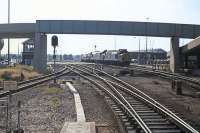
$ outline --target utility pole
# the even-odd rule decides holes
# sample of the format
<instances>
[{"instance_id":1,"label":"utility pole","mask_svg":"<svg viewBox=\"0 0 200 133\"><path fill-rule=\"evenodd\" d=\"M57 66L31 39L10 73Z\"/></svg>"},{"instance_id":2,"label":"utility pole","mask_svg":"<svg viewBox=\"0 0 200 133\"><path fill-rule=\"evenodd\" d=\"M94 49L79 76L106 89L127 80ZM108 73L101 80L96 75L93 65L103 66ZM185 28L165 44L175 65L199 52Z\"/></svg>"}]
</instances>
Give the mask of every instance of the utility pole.
<instances>
[{"instance_id":1,"label":"utility pole","mask_svg":"<svg viewBox=\"0 0 200 133\"><path fill-rule=\"evenodd\" d=\"M10 38L8 38L8 65L10 65ZM10 0L8 0L8 24L10 24Z\"/></svg>"},{"instance_id":2,"label":"utility pole","mask_svg":"<svg viewBox=\"0 0 200 133\"><path fill-rule=\"evenodd\" d=\"M94 49L96 53L96 47L98 46L94 45Z\"/></svg>"},{"instance_id":3,"label":"utility pole","mask_svg":"<svg viewBox=\"0 0 200 133\"><path fill-rule=\"evenodd\" d=\"M19 40L18 43L18 50L17 63L21 62L20 61L19 50Z\"/></svg>"},{"instance_id":4,"label":"utility pole","mask_svg":"<svg viewBox=\"0 0 200 133\"><path fill-rule=\"evenodd\" d=\"M140 64L140 37L139 39L139 45L138 49L139 47L138 58L138 64Z\"/></svg>"},{"instance_id":5,"label":"utility pole","mask_svg":"<svg viewBox=\"0 0 200 133\"><path fill-rule=\"evenodd\" d=\"M114 50L116 50L116 37L114 37Z\"/></svg>"},{"instance_id":6,"label":"utility pole","mask_svg":"<svg viewBox=\"0 0 200 133\"><path fill-rule=\"evenodd\" d=\"M147 23L149 19L147 16L146 20L147 20L146 25L146 50L145 54L146 52L145 57L146 59L145 60L146 65L147 63L148 58L147 55L148 50L147 52L148 48L148 44L147 43L148 43L147 32Z\"/></svg>"}]
</instances>

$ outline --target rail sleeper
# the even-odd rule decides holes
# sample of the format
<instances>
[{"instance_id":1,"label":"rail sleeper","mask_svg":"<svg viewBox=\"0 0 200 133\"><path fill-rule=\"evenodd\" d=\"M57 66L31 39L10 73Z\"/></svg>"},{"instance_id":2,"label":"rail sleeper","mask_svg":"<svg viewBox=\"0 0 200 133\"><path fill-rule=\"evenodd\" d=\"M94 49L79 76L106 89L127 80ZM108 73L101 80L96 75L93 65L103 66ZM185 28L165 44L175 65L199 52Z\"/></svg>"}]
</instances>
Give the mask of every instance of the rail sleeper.
<instances>
[{"instance_id":1,"label":"rail sleeper","mask_svg":"<svg viewBox=\"0 0 200 133\"><path fill-rule=\"evenodd\" d=\"M137 100L132 97L127 97L128 100L131 101L131 104L139 115L148 126L151 130L154 133L154 132L157 133L163 133L161 132L170 133L177 133L182 132L177 126L171 123L160 114L154 110L152 109L147 105L145 105L141 102Z\"/></svg>"}]
</instances>

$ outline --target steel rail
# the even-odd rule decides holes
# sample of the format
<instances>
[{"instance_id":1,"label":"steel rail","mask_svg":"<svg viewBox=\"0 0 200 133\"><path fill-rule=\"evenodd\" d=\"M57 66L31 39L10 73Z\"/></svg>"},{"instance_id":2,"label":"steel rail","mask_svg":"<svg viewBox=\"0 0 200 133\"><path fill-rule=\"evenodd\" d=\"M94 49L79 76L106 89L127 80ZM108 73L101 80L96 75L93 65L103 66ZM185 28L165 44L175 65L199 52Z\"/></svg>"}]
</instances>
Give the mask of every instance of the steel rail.
<instances>
[{"instance_id":1,"label":"steel rail","mask_svg":"<svg viewBox=\"0 0 200 133\"><path fill-rule=\"evenodd\" d=\"M18 86L21 85L29 83L35 81L43 79L54 75L59 74L65 71L66 69L67 68L63 68L63 69L57 72L46 75L43 75L39 77L34 78L29 80L23 81L17 83Z\"/></svg>"},{"instance_id":2,"label":"steel rail","mask_svg":"<svg viewBox=\"0 0 200 133\"><path fill-rule=\"evenodd\" d=\"M155 68L154 72L155 71L168 74L171 75L181 76L185 77L187 76L182 75L179 73L174 73L160 70L156 70ZM146 69L152 70L152 68L150 68L143 66L134 65L130 65L130 67L134 67ZM190 77L186 77L189 78L190 78ZM198 81L197 79L196 81ZM191 78L191 79L192 79L193 78Z\"/></svg>"},{"instance_id":3,"label":"steel rail","mask_svg":"<svg viewBox=\"0 0 200 133\"><path fill-rule=\"evenodd\" d=\"M176 78L187 80L191 82L199 84L200 81L196 79L189 77L176 73L167 72L158 70L153 70L153 72L156 72L160 74L165 74L170 76L174 76ZM131 67L131 68L135 69L133 68L135 67L136 68L137 66L138 69L142 69L152 71L152 69L140 66L135 65L131 65L131 66L135 66L134 67Z\"/></svg>"},{"instance_id":4,"label":"steel rail","mask_svg":"<svg viewBox=\"0 0 200 133\"><path fill-rule=\"evenodd\" d=\"M157 107L153 109L155 109L160 112L164 115L166 116L166 115L170 118L174 118L172 119L170 119L168 120L174 123L176 123L176 121L174 119L177 119L173 116L175 115L173 112L173 115L168 113L168 112L156 104L151 102L151 101L148 100L134 92L115 82L109 81L107 82L109 82L113 85L118 87L119 88L123 91L125 91L131 95L134 96L140 100L141 100L152 107ZM182 130L184 128L182 124L181 125L178 123L177 123L179 127L181 127Z\"/></svg>"},{"instance_id":5,"label":"steel rail","mask_svg":"<svg viewBox=\"0 0 200 133\"><path fill-rule=\"evenodd\" d=\"M130 68L128 67L122 67L122 68L129 69L137 70L138 71L145 72L153 74L160 76L164 78L171 79L177 79L187 81L197 85L200 85L200 80L195 79L185 76L175 73L165 72L166 71L153 70L149 68L147 68L140 66L135 66ZM107 65L109 66L117 68L120 68L120 67L113 66L111 65Z\"/></svg>"},{"instance_id":6,"label":"steel rail","mask_svg":"<svg viewBox=\"0 0 200 133\"><path fill-rule=\"evenodd\" d=\"M140 97L147 98L147 101L151 101L152 105L151 103L152 106L156 105L161 108L157 108L159 109L163 109L159 111L165 110L164 111L168 113L165 115L167 115L175 121L177 125L181 128L181 126L183 130L187 132L194 133L200 133L192 127L180 118L177 116L172 112L168 109L159 103L149 96L143 92L139 90L133 86L127 83L122 80L115 77L103 71L97 70L99 69L92 68L88 66L83 67L85 68L94 69L99 72L102 73L107 76L113 79L119 83L120 83L128 88L132 88L130 89L134 90L142 96Z\"/></svg>"},{"instance_id":7,"label":"steel rail","mask_svg":"<svg viewBox=\"0 0 200 133\"><path fill-rule=\"evenodd\" d=\"M22 91L30 88L41 84L49 81L55 79L53 78L57 78L70 73L70 71L67 72L57 73L53 75L49 76L39 80L33 81L29 83L25 83L17 88L16 90L12 90L1 93L0 94L0 98L6 97L6 96L10 95L15 94Z\"/></svg>"},{"instance_id":8,"label":"steel rail","mask_svg":"<svg viewBox=\"0 0 200 133\"><path fill-rule=\"evenodd\" d=\"M114 97L114 100L118 102L117 104L119 104L123 106L123 108L125 108L132 117L137 121L138 125L142 128L145 133L152 133L151 131L146 124L145 124L137 113L130 104L116 89L108 82L104 79L100 77L96 76L93 74L91 74L77 68L74 68L79 71L87 74L93 77L100 79L102 81L117 94L120 98L117 97L105 88L100 84L99 84L93 80L73 70L70 71L72 71L85 79L86 79L95 85L104 90L108 95L112 96L112 100ZM122 102L123 100L128 106L128 107ZM122 101L120 100L121 98L122 100ZM130 110L131 108L131 112Z\"/></svg>"}]
</instances>

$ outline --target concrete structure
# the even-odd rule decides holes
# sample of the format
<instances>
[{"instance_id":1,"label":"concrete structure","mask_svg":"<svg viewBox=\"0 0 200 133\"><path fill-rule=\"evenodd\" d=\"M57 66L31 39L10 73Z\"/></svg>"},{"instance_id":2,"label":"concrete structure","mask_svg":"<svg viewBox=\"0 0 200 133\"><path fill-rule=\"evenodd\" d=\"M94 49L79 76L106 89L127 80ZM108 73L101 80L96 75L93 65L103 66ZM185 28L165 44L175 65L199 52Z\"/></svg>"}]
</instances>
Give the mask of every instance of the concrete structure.
<instances>
[{"instance_id":1,"label":"concrete structure","mask_svg":"<svg viewBox=\"0 0 200 133\"><path fill-rule=\"evenodd\" d=\"M34 40L33 39L29 39L25 41L24 40L23 45L22 60L22 64L28 65L32 65L33 63L34 49Z\"/></svg>"},{"instance_id":2,"label":"concrete structure","mask_svg":"<svg viewBox=\"0 0 200 133\"><path fill-rule=\"evenodd\" d=\"M173 37L171 38L170 49L170 70L173 72L179 71L178 70L180 66L180 58L179 54L180 56L179 49L179 38L177 37Z\"/></svg>"},{"instance_id":3,"label":"concrete structure","mask_svg":"<svg viewBox=\"0 0 200 133\"><path fill-rule=\"evenodd\" d=\"M195 52L196 51L197 53L200 48L200 36L196 38L190 42L185 45L181 47L181 53L193 52L194 51Z\"/></svg>"},{"instance_id":4,"label":"concrete structure","mask_svg":"<svg viewBox=\"0 0 200 133\"><path fill-rule=\"evenodd\" d=\"M181 70L184 70L185 68L185 71L192 73L196 75L200 75L200 51L199 53L200 49L200 37L197 37L197 38L188 43L181 47L177 47L173 48L178 50L175 50L179 52L174 52L178 55L175 55L180 57L179 63L180 61L180 66ZM174 53L170 53L173 51L171 51L167 53L167 58L173 59L174 57L171 58L171 56L174 56ZM179 41L177 40L170 40L173 41ZM172 59L171 64L173 61ZM173 46L172 44L171 46ZM171 65L173 65L172 63Z\"/></svg>"},{"instance_id":5,"label":"concrete structure","mask_svg":"<svg viewBox=\"0 0 200 133\"><path fill-rule=\"evenodd\" d=\"M40 33L35 33L35 46L34 53L33 64L34 68L42 72L45 72L46 71L47 57L47 38L46 34Z\"/></svg>"},{"instance_id":6,"label":"concrete structure","mask_svg":"<svg viewBox=\"0 0 200 133\"><path fill-rule=\"evenodd\" d=\"M165 50L161 49L148 49L146 54L146 50L142 50L138 51L139 50L135 51L129 51L129 54L131 59L135 59L136 63L140 64L144 64L146 63L145 58L148 57L147 63L148 61L149 63L153 61L154 60L162 60L167 59L167 52ZM147 57L146 55L147 53Z\"/></svg>"},{"instance_id":7,"label":"concrete structure","mask_svg":"<svg viewBox=\"0 0 200 133\"><path fill-rule=\"evenodd\" d=\"M44 71L46 68L46 39L46 34L88 34L119 35L142 36L170 37L172 38L171 43L171 51L172 56L170 56L172 62L170 66L172 71L177 71L179 64L179 59L178 52L177 48L179 44L179 38L195 38L200 36L200 25L183 24L163 23L139 22L114 21L98 21L76 20L37 20L36 23L32 23L28 24L27 23L21 24L0 24L0 38L20 38L18 37L24 38L35 37L35 42L34 63L34 67L39 70Z\"/></svg>"},{"instance_id":8,"label":"concrete structure","mask_svg":"<svg viewBox=\"0 0 200 133\"><path fill-rule=\"evenodd\" d=\"M197 38L190 42L180 48L180 51L182 63L182 65L181 63L182 67L192 69L200 69L200 37Z\"/></svg>"},{"instance_id":9,"label":"concrete structure","mask_svg":"<svg viewBox=\"0 0 200 133\"><path fill-rule=\"evenodd\" d=\"M85 122L86 120L84 111L83 107L81 103L81 99L79 94L75 88L74 88L70 82L66 82L66 84L70 90L74 97L76 110L77 117L77 121L80 122Z\"/></svg>"},{"instance_id":10,"label":"concrete structure","mask_svg":"<svg viewBox=\"0 0 200 133\"><path fill-rule=\"evenodd\" d=\"M77 122L79 123L75 122L66 122L63 127L60 133L96 133L95 124L94 122Z\"/></svg>"},{"instance_id":11,"label":"concrete structure","mask_svg":"<svg viewBox=\"0 0 200 133\"><path fill-rule=\"evenodd\" d=\"M66 82L66 85L70 90L74 97L76 110L77 118L77 122L65 122L65 123L62 129L61 128L61 133L96 133L95 126L95 122L86 122L85 113L84 115L83 105L82 107L80 96L78 92L72 85L70 82Z\"/></svg>"}]
</instances>

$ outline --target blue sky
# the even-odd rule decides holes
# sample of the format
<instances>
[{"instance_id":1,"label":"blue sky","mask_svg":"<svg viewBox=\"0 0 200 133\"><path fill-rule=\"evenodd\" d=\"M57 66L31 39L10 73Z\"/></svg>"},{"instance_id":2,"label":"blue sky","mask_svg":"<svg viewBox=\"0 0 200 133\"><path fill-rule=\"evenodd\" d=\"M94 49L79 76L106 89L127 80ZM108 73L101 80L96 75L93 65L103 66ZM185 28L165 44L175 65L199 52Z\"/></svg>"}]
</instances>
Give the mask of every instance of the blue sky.
<instances>
[{"instance_id":1,"label":"blue sky","mask_svg":"<svg viewBox=\"0 0 200 133\"><path fill-rule=\"evenodd\" d=\"M150 22L164 22L179 23L200 24L200 0L11 0L11 23L28 22L34 22L38 19L57 19L57 20L61 19L66 20L71 19L80 20L110 20L133 21L147 21L146 19L148 16ZM145 48L145 38L143 37L119 36L75 35L59 35L59 42L58 53L77 54L85 53L94 50L94 45L97 45L98 50L110 49L114 49L116 43L117 50L119 48L126 48L129 50L134 50L138 49L138 41L140 37L141 43L141 48ZM169 42L169 38L162 38L148 37L148 44L149 48L159 48L161 47L166 50L169 50L170 47ZM7 0L1 0L0 17L0 23L7 23ZM11 53L17 53L18 43L21 49L20 43L25 39L17 40L19 39L11 40ZM48 53L52 53L52 49L50 43L50 39L51 35L48 35ZM190 40L181 40L180 45L182 45ZM7 46L6 44L2 52L5 53L7 50Z\"/></svg>"}]
</instances>

